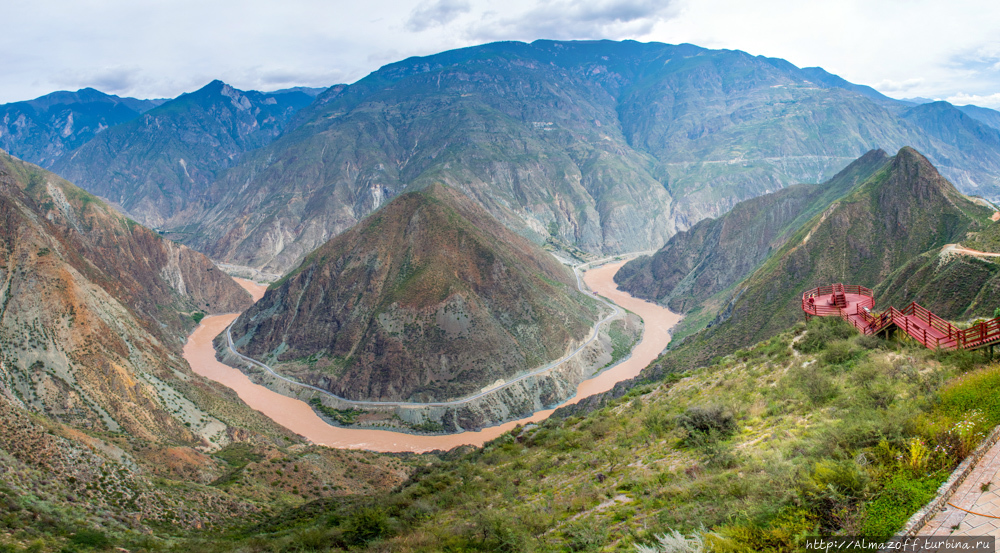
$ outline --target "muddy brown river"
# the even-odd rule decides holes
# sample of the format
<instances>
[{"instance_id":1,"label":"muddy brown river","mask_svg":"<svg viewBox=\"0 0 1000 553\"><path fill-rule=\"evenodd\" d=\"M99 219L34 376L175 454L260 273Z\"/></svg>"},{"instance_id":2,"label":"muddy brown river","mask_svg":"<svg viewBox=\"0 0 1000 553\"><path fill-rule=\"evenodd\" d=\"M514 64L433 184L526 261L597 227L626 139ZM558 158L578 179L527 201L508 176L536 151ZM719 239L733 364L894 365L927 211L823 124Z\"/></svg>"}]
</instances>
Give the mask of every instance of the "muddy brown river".
<instances>
[{"instance_id":1,"label":"muddy brown river","mask_svg":"<svg viewBox=\"0 0 1000 553\"><path fill-rule=\"evenodd\" d=\"M529 417L478 431L447 435L429 436L379 430L342 428L326 424L305 402L279 394L253 382L243 373L216 360L212 342L239 314L228 314L205 317L189 338L184 350L184 356L196 373L233 389L243 401L281 425L315 443L337 448L363 449L382 452L424 452L438 449L446 450L462 445L481 445L520 424L543 421L555 410L538 411ZM575 396L562 405L570 405L592 395L609 390L618 382L638 375L665 347L670 339L669 329L680 320L681 316L658 305L635 298L617 288L612 277L622 265L623 261L588 270L582 278L590 288L618 305L639 315L644 320L644 333L629 359L579 385ZM258 300L264 294L265 287L243 279L235 279Z\"/></svg>"}]
</instances>

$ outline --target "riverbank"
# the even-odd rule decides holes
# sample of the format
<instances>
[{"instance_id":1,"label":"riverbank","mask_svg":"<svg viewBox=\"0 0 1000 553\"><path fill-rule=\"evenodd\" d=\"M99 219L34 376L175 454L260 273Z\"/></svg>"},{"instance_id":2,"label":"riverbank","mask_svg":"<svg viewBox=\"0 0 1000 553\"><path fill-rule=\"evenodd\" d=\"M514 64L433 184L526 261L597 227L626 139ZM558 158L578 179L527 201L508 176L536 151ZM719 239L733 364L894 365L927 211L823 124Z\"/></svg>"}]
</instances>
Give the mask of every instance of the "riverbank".
<instances>
[{"instance_id":1,"label":"riverbank","mask_svg":"<svg viewBox=\"0 0 1000 553\"><path fill-rule=\"evenodd\" d=\"M420 435L380 430L346 428L329 425L320 418L307 403L281 394L253 382L242 372L216 360L212 340L236 318L236 314L206 317L190 337L183 354L196 373L221 383L235 390L244 401L276 422L316 443L339 448L364 449L385 452L446 450L462 445L480 445L499 436L517 425L541 421L551 415L554 409L538 411L528 417L478 431L470 431L446 435ZM634 298L618 289L612 277L625 261L588 270L582 279L590 289L643 318L645 328L642 337L627 359L594 377L579 383L574 396L559 406L573 404L591 395L609 390L619 381L634 377L664 350L670 339L669 329L680 320L680 316L660 306ZM262 293L262 286L238 280L244 287L258 286L251 294Z\"/></svg>"}]
</instances>

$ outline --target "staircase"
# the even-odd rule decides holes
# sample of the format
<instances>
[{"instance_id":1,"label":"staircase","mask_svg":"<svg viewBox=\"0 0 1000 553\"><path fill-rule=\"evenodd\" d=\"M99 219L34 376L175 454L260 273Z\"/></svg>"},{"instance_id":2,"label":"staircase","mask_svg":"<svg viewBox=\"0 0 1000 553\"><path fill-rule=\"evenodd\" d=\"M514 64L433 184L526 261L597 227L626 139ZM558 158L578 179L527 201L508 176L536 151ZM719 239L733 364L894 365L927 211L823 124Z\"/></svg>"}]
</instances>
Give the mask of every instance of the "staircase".
<instances>
[{"instance_id":1,"label":"staircase","mask_svg":"<svg viewBox=\"0 0 1000 553\"><path fill-rule=\"evenodd\" d=\"M864 334L875 334L887 330L893 325L927 347L933 349L961 349L972 350L1000 343L1000 317L983 322L966 329L960 329L913 301L903 311L892 307L880 314L873 314L874 298L872 290L859 286L835 284L816 288L805 292L802 297L802 308L808 318L812 316L840 316Z\"/></svg>"}]
</instances>

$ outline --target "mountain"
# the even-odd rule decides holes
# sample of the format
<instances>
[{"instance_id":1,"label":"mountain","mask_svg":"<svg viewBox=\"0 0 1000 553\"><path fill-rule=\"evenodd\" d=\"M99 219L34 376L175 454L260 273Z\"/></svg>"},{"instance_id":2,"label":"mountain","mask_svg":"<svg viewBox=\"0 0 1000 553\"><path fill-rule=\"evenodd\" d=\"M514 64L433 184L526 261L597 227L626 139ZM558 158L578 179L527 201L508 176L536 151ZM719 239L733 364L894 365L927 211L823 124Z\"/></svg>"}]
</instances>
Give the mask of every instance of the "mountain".
<instances>
[{"instance_id":1,"label":"mountain","mask_svg":"<svg viewBox=\"0 0 1000 553\"><path fill-rule=\"evenodd\" d=\"M1000 112L993 109L985 108L972 105L967 105L963 106L955 106L960 110L967 115L995 129L1000 129Z\"/></svg>"},{"instance_id":2,"label":"mountain","mask_svg":"<svg viewBox=\"0 0 1000 553\"><path fill-rule=\"evenodd\" d=\"M169 101L128 122L109 129L55 163L53 170L91 192L118 204L143 224L156 227L185 212L195 212L206 199L204 189L226 169L235 165L246 152L263 146L279 135L295 112L314 100L310 94L300 91L265 93L238 90L220 81L213 81L201 89Z\"/></svg>"},{"instance_id":3,"label":"mountain","mask_svg":"<svg viewBox=\"0 0 1000 553\"><path fill-rule=\"evenodd\" d=\"M140 100L109 95L89 87L75 92L62 91L49 94L33 100L0 105L0 148L21 159L49 168L62 156L82 145L107 128L129 121L162 103L162 100Z\"/></svg>"},{"instance_id":4,"label":"mountain","mask_svg":"<svg viewBox=\"0 0 1000 553\"><path fill-rule=\"evenodd\" d=\"M150 550L149 534L168 527L170 532L211 529L237 520L248 524L269 511L338 495L365 495L397 485L409 471L396 460L312 446L243 403L233 391L196 375L181 356L185 338L201 315L239 311L250 305L250 295L203 256L127 219L93 196L49 172L0 152L0 428L0 486L4 515L0 549L23 550L15 540L30 540L37 551L107 550L108 543L121 543L131 550Z\"/></svg>"},{"instance_id":5,"label":"mountain","mask_svg":"<svg viewBox=\"0 0 1000 553\"><path fill-rule=\"evenodd\" d=\"M661 303L678 312L688 312L712 296L729 288L742 280L775 251L803 224L883 166L890 158L881 150L874 150L861 157L828 181L819 185L796 185L739 203L719 218L703 220L688 230L676 234L654 255L637 258L626 264L614 277L622 289L637 297Z\"/></svg>"},{"instance_id":6,"label":"mountain","mask_svg":"<svg viewBox=\"0 0 1000 553\"><path fill-rule=\"evenodd\" d=\"M481 204L508 228L538 243L550 240L596 255L655 249L676 233L707 217L722 215L738 202L794 184L823 182L868 150L914 144L965 190L987 197L1000 197L996 176L1000 150L974 119L965 120L945 111L896 101L815 68L800 69L781 59L750 56L744 52L652 43L537 41L492 43L389 64L352 85L332 87L296 115L294 127L270 144L244 157L209 187L204 200L171 208L182 212L167 225L183 242L225 262L282 274L296 266L307 253L353 225L395 195L436 181L457 188Z\"/></svg>"},{"instance_id":7,"label":"mountain","mask_svg":"<svg viewBox=\"0 0 1000 553\"><path fill-rule=\"evenodd\" d=\"M438 184L401 195L355 226L314 251L287 277L271 286L263 298L239 317L232 327L233 338L240 352L273 365L277 370L350 399L428 401L462 397L558 358L587 335L598 318L597 303L578 291L575 276L548 253L502 226L477 204L455 190Z\"/></svg>"},{"instance_id":8,"label":"mountain","mask_svg":"<svg viewBox=\"0 0 1000 553\"><path fill-rule=\"evenodd\" d=\"M992 225L992 210L972 201L957 191L926 158L912 148L906 147L871 176L803 225L751 275L736 287L723 313L703 332L690 338L677 347L684 352L668 362L684 364L703 361L714 355L723 354L771 336L801 318L801 294L811 287L838 282L856 284L874 289L920 256L966 239L970 232L980 232ZM923 297L911 287L907 301L923 301ZM885 298L877 298L877 307L886 308Z\"/></svg>"},{"instance_id":9,"label":"mountain","mask_svg":"<svg viewBox=\"0 0 1000 553\"><path fill-rule=\"evenodd\" d=\"M201 254L171 242L117 214L94 197L46 171L3 154L0 158L1 209L4 223L0 229L0 252L3 293L0 303L0 339L3 343L4 393L34 410L78 426L124 432L148 438L195 440L190 432L216 428L210 425L186 428L182 420L166 411L172 372L185 365L179 354L196 313L222 313L242 310L251 303L249 295Z\"/></svg>"},{"instance_id":10,"label":"mountain","mask_svg":"<svg viewBox=\"0 0 1000 553\"><path fill-rule=\"evenodd\" d=\"M940 101L916 106L902 113L901 118L920 132L910 144L923 152L933 147L935 165L947 174L949 178L965 193L978 195L990 199L997 199L995 181L984 177L983 174L1000 174L1000 130L981 121L946 102ZM974 163L970 158L970 153L974 153Z\"/></svg>"}]
</instances>

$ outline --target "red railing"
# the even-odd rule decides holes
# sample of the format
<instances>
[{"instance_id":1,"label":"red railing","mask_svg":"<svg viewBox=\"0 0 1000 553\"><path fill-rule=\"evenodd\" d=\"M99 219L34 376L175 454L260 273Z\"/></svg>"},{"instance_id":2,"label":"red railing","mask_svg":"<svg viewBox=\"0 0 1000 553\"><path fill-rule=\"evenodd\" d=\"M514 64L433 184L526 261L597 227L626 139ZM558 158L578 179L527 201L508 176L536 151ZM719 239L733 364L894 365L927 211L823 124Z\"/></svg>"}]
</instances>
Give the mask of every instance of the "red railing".
<instances>
[{"instance_id":1,"label":"red railing","mask_svg":"<svg viewBox=\"0 0 1000 553\"><path fill-rule=\"evenodd\" d=\"M874 305L874 295L870 289L854 285L836 284L814 288L802 294L802 309L807 315L820 316L840 316L864 334L875 334L894 324L926 347L938 349L973 349L1000 342L1000 317L985 321L963 330L913 301L902 310L892 307L880 314L870 312ZM851 310L847 308L847 294L863 296Z\"/></svg>"},{"instance_id":2,"label":"red railing","mask_svg":"<svg viewBox=\"0 0 1000 553\"><path fill-rule=\"evenodd\" d=\"M824 302L809 302L810 297L814 299L823 296L829 296L849 294L864 296L870 300L862 300L870 310L874 305L874 298L872 290L856 285L852 285L834 284L836 285L822 286L806 291L802 296L802 309L807 313L818 316L844 316L843 307L839 305L835 302L831 304L820 304Z\"/></svg>"}]
</instances>

